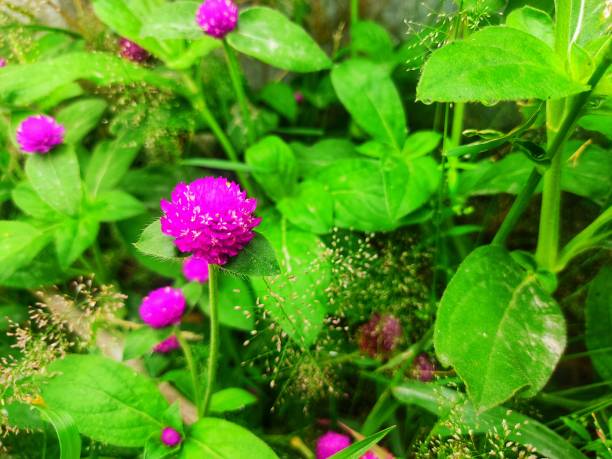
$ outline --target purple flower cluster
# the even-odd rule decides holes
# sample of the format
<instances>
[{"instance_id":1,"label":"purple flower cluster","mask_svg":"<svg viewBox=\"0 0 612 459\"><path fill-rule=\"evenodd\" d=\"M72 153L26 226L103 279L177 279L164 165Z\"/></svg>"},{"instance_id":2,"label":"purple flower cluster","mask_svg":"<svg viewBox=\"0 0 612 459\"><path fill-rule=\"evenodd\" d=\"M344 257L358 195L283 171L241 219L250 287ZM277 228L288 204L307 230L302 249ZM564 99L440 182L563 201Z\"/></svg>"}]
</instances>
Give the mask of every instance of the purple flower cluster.
<instances>
[{"instance_id":1,"label":"purple flower cluster","mask_svg":"<svg viewBox=\"0 0 612 459\"><path fill-rule=\"evenodd\" d=\"M123 58L134 62L141 63L146 61L150 59L151 55L144 49L134 42L128 39L124 38L120 38L119 41L120 54Z\"/></svg>"},{"instance_id":2,"label":"purple flower cluster","mask_svg":"<svg viewBox=\"0 0 612 459\"><path fill-rule=\"evenodd\" d=\"M238 18L238 7L230 0L205 0L198 9L196 16L196 22L205 33L210 36L221 39L225 37L230 32L234 30L237 24Z\"/></svg>"},{"instance_id":3,"label":"purple flower cluster","mask_svg":"<svg viewBox=\"0 0 612 459\"><path fill-rule=\"evenodd\" d=\"M375 313L368 322L361 326L359 330L359 346L362 352L373 357L380 356L385 357L394 350L401 339L403 334L402 328L398 319L391 315L382 315Z\"/></svg>"},{"instance_id":4,"label":"purple flower cluster","mask_svg":"<svg viewBox=\"0 0 612 459\"><path fill-rule=\"evenodd\" d=\"M189 281L193 281L197 282L204 283L208 280L209 276L208 263L205 259L195 256L192 256L185 259L183 263L182 270L184 275Z\"/></svg>"},{"instance_id":5,"label":"purple flower cluster","mask_svg":"<svg viewBox=\"0 0 612 459\"><path fill-rule=\"evenodd\" d=\"M152 352L161 353L168 353L173 351L179 348L180 346L177 336L173 335L155 345Z\"/></svg>"},{"instance_id":6,"label":"purple flower cluster","mask_svg":"<svg viewBox=\"0 0 612 459\"><path fill-rule=\"evenodd\" d=\"M352 441L347 435L342 434L332 431L330 431L318 438L316 446L316 459L326 459L341 451L351 445ZM378 459L376 455L373 452L369 451L362 455L360 459Z\"/></svg>"},{"instance_id":7,"label":"purple flower cluster","mask_svg":"<svg viewBox=\"0 0 612 459\"><path fill-rule=\"evenodd\" d=\"M167 446L173 447L181 443L182 437L180 433L176 430L171 427L166 427L162 430L161 439L162 443Z\"/></svg>"},{"instance_id":8,"label":"purple flower cluster","mask_svg":"<svg viewBox=\"0 0 612 459\"><path fill-rule=\"evenodd\" d=\"M211 264L224 265L230 257L236 256L250 241L254 236L253 228L257 226L261 220L253 215L257 204L255 199L246 197L246 193L235 183L224 178L206 177L195 181L189 184L179 183L172 192L171 201L161 200L161 207L164 214L161 220L161 228L163 233L174 238L174 243L181 252L186 252Z\"/></svg>"},{"instance_id":9,"label":"purple flower cluster","mask_svg":"<svg viewBox=\"0 0 612 459\"><path fill-rule=\"evenodd\" d=\"M169 287L162 287L151 292L143 299L139 309L140 316L144 322L153 328L162 328L179 323L185 310L185 297L180 289Z\"/></svg>"},{"instance_id":10,"label":"purple flower cluster","mask_svg":"<svg viewBox=\"0 0 612 459\"><path fill-rule=\"evenodd\" d=\"M24 153L38 153L42 154L47 153L55 147L63 142L65 130L64 126L60 124L52 117L45 115L32 115L21 122L17 129L16 135L16 139L21 148Z\"/></svg>"},{"instance_id":11,"label":"purple flower cluster","mask_svg":"<svg viewBox=\"0 0 612 459\"><path fill-rule=\"evenodd\" d=\"M416 357L414 364L413 371L416 378L423 382L427 382L431 381L434 377L435 373L435 365L427 355L428 354L421 354Z\"/></svg>"}]
</instances>

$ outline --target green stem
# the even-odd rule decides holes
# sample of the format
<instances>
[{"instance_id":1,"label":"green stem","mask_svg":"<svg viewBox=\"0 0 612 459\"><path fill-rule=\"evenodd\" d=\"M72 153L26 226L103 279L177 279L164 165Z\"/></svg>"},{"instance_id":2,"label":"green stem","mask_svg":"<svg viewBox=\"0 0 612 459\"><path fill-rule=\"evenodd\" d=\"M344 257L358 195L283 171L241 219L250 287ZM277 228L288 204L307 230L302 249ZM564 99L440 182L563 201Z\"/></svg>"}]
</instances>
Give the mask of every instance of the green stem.
<instances>
[{"instance_id":1,"label":"green stem","mask_svg":"<svg viewBox=\"0 0 612 459\"><path fill-rule=\"evenodd\" d=\"M359 0L351 0L350 7L351 20L351 24L352 26L359 21Z\"/></svg>"},{"instance_id":2,"label":"green stem","mask_svg":"<svg viewBox=\"0 0 612 459\"><path fill-rule=\"evenodd\" d=\"M198 418L202 417L202 406L199 387L199 375L197 366L192 353L191 348L181 332L177 328L175 334L183 352L191 376L194 398L194 403L196 407Z\"/></svg>"},{"instance_id":3,"label":"green stem","mask_svg":"<svg viewBox=\"0 0 612 459\"><path fill-rule=\"evenodd\" d=\"M255 141L255 131L249 108L248 100L245 93L238 60L234 51L224 39L223 41L224 49L230 77L237 100L241 110L243 121L245 124L248 142L252 145Z\"/></svg>"},{"instance_id":4,"label":"green stem","mask_svg":"<svg viewBox=\"0 0 612 459\"><path fill-rule=\"evenodd\" d=\"M213 392L216 376L219 345L218 299L218 279L219 271L216 265L211 264L209 267L209 278L208 282L209 288L209 305L210 333L208 363L207 372L207 383L202 405L202 412L205 417L209 410L211 397Z\"/></svg>"},{"instance_id":5,"label":"green stem","mask_svg":"<svg viewBox=\"0 0 612 459\"><path fill-rule=\"evenodd\" d=\"M190 101L195 110L200 113L204 121L218 140L230 160L235 162L239 162L239 157L231 142L221 127L216 120L208 107L203 93L201 89L191 77L187 73L183 73L183 79L187 87L190 91ZM236 174L248 194L254 196L254 188L248 176L237 170Z\"/></svg>"}]
</instances>

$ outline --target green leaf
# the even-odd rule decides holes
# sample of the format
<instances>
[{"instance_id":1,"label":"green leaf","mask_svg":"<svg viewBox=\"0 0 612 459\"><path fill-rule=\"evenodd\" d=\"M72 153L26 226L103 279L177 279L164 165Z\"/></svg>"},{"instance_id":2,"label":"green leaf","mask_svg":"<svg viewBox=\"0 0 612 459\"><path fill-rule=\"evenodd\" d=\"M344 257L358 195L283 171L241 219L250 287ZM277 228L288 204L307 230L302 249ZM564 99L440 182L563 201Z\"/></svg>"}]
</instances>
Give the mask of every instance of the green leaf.
<instances>
[{"instance_id":1,"label":"green leaf","mask_svg":"<svg viewBox=\"0 0 612 459\"><path fill-rule=\"evenodd\" d=\"M297 184L297 162L294 153L290 148L283 140L276 136L269 136L262 139L247 149L245 154L246 164L253 168L253 175L257 181L267 194L275 201L292 194Z\"/></svg>"},{"instance_id":2,"label":"green leaf","mask_svg":"<svg viewBox=\"0 0 612 459\"><path fill-rule=\"evenodd\" d=\"M433 52L424 67L417 89L417 98L425 102L475 102L492 103L503 100L512 100L536 98L544 100L561 98L587 90L586 86L572 80L566 72L560 59L548 45L531 35L511 27L491 26L480 30L464 40L455 41Z\"/></svg>"},{"instance_id":3,"label":"green leaf","mask_svg":"<svg viewBox=\"0 0 612 459\"><path fill-rule=\"evenodd\" d=\"M79 211L81 200L81 181L78 160L73 148L69 146L62 146L44 155L32 155L27 158L25 166L25 172L32 187L43 201L59 212L68 215L76 215Z\"/></svg>"},{"instance_id":4,"label":"green leaf","mask_svg":"<svg viewBox=\"0 0 612 459\"><path fill-rule=\"evenodd\" d=\"M275 254L274 250L266 238L261 234L256 232L254 237L240 253L235 257L231 258L227 264L221 266L222 270L239 275L248 276L271 276L279 273L280 269Z\"/></svg>"},{"instance_id":5,"label":"green leaf","mask_svg":"<svg viewBox=\"0 0 612 459\"><path fill-rule=\"evenodd\" d=\"M459 193L473 195L487 195L503 193L517 194L523 187L527 180L529 175L533 169L534 165L525 155L518 153L511 153L500 160L494 161L487 159L477 163L477 167L472 170L468 170L460 174L459 179Z\"/></svg>"},{"instance_id":6,"label":"green leaf","mask_svg":"<svg viewBox=\"0 0 612 459\"><path fill-rule=\"evenodd\" d=\"M190 434L183 444L180 459L200 459L204 457L212 459L279 459L273 450L260 439L243 427L225 420L216 418L202 418L192 426Z\"/></svg>"},{"instance_id":7,"label":"green leaf","mask_svg":"<svg viewBox=\"0 0 612 459\"><path fill-rule=\"evenodd\" d=\"M612 380L612 335L609 333L612 328L612 310L609 290L612 283L612 264L602 268L590 284L586 304L586 345L591 354L591 359L596 370L604 380Z\"/></svg>"},{"instance_id":8,"label":"green leaf","mask_svg":"<svg viewBox=\"0 0 612 459\"><path fill-rule=\"evenodd\" d=\"M395 428L395 426L391 426L367 437L342 450L330 457L330 459L359 459L386 436L389 432Z\"/></svg>"},{"instance_id":9,"label":"green leaf","mask_svg":"<svg viewBox=\"0 0 612 459\"><path fill-rule=\"evenodd\" d=\"M100 192L111 189L117 185L128 170L141 148L141 141L136 133L125 131L113 141L102 141L97 145L89 162L85 176L85 183L90 193L95 196Z\"/></svg>"},{"instance_id":10,"label":"green leaf","mask_svg":"<svg viewBox=\"0 0 612 459\"><path fill-rule=\"evenodd\" d=\"M219 278L219 323L225 326L249 332L254 329L255 321L254 311L255 307L255 299L252 294L252 289L247 280L231 275L226 275ZM200 309L208 315L209 313L208 295L205 294L200 297L199 305Z\"/></svg>"},{"instance_id":11,"label":"green leaf","mask_svg":"<svg viewBox=\"0 0 612 459\"><path fill-rule=\"evenodd\" d=\"M60 267L65 270L76 261L89 246L91 246L96 239L100 226L98 221L88 216L85 216L77 219L65 219L59 227L55 230L54 234L56 251Z\"/></svg>"},{"instance_id":12,"label":"green leaf","mask_svg":"<svg viewBox=\"0 0 612 459\"><path fill-rule=\"evenodd\" d=\"M0 276L0 285L12 288L25 289L36 289L58 283L66 279L68 274L60 268L57 258L56 252L53 246L49 245L40 250L36 254L32 256L31 260L22 265L8 277L4 279ZM42 241L36 241L36 244L41 243L43 247L50 241L51 235L41 233Z\"/></svg>"},{"instance_id":13,"label":"green leaf","mask_svg":"<svg viewBox=\"0 0 612 459\"><path fill-rule=\"evenodd\" d=\"M503 407L497 407L480 414L471 402L466 401L463 394L436 384L409 381L391 389L395 398L401 402L412 405L416 405L443 419L451 416L467 430L471 430L475 433L486 433L497 429L498 433L504 431L504 425L511 426L508 439L523 445L531 445L535 447L539 455L553 459L585 459L584 455L561 436L536 420L517 412L509 410ZM445 428L443 423L438 423L431 435L452 436L455 432Z\"/></svg>"},{"instance_id":14,"label":"green leaf","mask_svg":"<svg viewBox=\"0 0 612 459\"><path fill-rule=\"evenodd\" d=\"M417 158L428 154L435 150L438 146L442 138L441 134L435 131L416 131L409 135L404 144L402 151L402 155L406 155L409 159Z\"/></svg>"},{"instance_id":15,"label":"green leaf","mask_svg":"<svg viewBox=\"0 0 612 459\"><path fill-rule=\"evenodd\" d=\"M334 223L333 210L334 205L332 196L324 188L320 183L309 181L305 181L299 184L296 195L284 198L277 203L277 208L283 215L287 219L296 226L316 234L324 234L330 231Z\"/></svg>"},{"instance_id":16,"label":"green leaf","mask_svg":"<svg viewBox=\"0 0 612 459\"><path fill-rule=\"evenodd\" d=\"M204 38L204 34L196 22L196 12L201 3L193 1L177 1L170 3L164 3L153 9L144 19L142 26L139 31L140 37L145 38L151 37L158 39L187 39L191 40L200 39L209 39L208 37Z\"/></svg>"},{"instance_id":17,"label":"green leaf","mask_svg":"<svg viewBox=\"0 0 612 459\"><path fill-rule=\"evenodd\" d=\"M133 245L142 253L159 259L177 262L182 260L176 256L175 247L171 237L167 236L162 233L160 220L158 219L147 226L143 231L138 241Z\"/></svg>"},{"instance_id":18,"label":"green leaf","mask_svg":"<svg viewBox=\"0 0 612 459\"><path fill-rule=\"evenodd\" d=\"M341 102L361 128L375 139L389 144L399 151L403 145L406 137L406 120L400 96L385 68L372 62L361 59L352 59L335 66L331 72L332 83Z\"/></svg>"},{"instance_id":19,"label":"green leaf","mask_svg":"<svg viewBox=\"0 0 612 459\"><path fill-rule=\"evenodd\" d=\"M45 407L37 407L40 413L42 418L49 422L53 427L57 434L60 447L60 459L79 459L81 456L81 437L73 419L67 412L60 410L52 410Z\"/></svg>"},{"instance_id":20,"label":"green leaf","mask_svg":"<svg viewBox=\"0 0 612 459\"><path fill-rule=\"evenodd\" d=\"M92 209L88 210L88 214L101 222L109 222L122 220L136 216L146 212L145 206L138 200L131 195L120 190L105 191L99 194L92 205Z\"/></svg>"},{"instance_id":21,"label":"green leaf","mask_svg":"<svg viewBox=\"0 0 612 459\"><path fill-rule=\"evenodd\" d=\"M290 145L296 156L299 167L299 175L302 177L311 178L336 161L344 159L356 159L360 157L357 153L353 144L349 141L345 139L326 139L309 146L295 142Z\"/></svg>"},{"instance_id":22,"label":"green leaf","mask_svg":"<svg viewBox=\"0 0 612 459\"><path fill-rule=\"evenodd\" d=\"M117 446L132 447L143 447L148 437L155 433L161 434L164 424L160 418L167 407L167 403L150 379L119 363L104 357L93 355L69 355L65 358L52 363L49 368L49 374L55 375L43 386L42 393L46 405L51 408L65 411L73 418L79 431L93 440Z\"/></svg>"},{"instance_id":23,"label":"green leaf","mask_svg":"<svg viewBox=\"0 0 612 459\"><path fill-rule=\"evenodd\" d=\"M566 338L565 320L556 302L538 283L534 273L526 272L503 247L483 246L472 252L459 267L445 291L440 303L435 326L434 343L438 358L445 365L452 365L465 383L471 400L479 410L484 410L502 403L523 389L525 396L534 396L549 379L565 348Z\"/></svg>"},{"instance_id":24,"label":"green leaf","mask_svg":"<svg viewBox=\"0 0 612 459\"><path fill-rule=\"evenodd\" d=\"M12 199L18 208L27 214L38 219L47 220L54 220L62 216L58 212L51 207L39 197L28 182L24 181L19 183L11 192Z\"/></svg>"},{"instance_id":25,"label":"green leaf","mask_svg":"<svg viewBox=\"0 0 612 459\"><path fill-rule=\"evenodd\" d=\"M375 61L386 61L392 58L394 50L394 44L389 34L385 28L378 24L372 21L359 21L351 24L351 48L358 54L362 54L370 58Z\"/></svg>"},{"instance_id":26,"label":"green leaf","mask_svg":"<svg viewBox=\"0 0 612 459\"><path fill-rule=\"evenodd\" d=\"M259 93L259 98L268 105L291 121L295 121L297 114L298 108L293 89L287 84L279 82L272 82L263 87Z\"/></svg>"},{"instance_id":27,"label":"green leaf","mask_svg":"<svg viewBox=\"0 0 612 459\"><path fill-rule=\"evenodd\" d=\"M107 108L107 103L103 99L93 98L88 98L76 101L60 110L57 114L56 118L58 122L64 125L65 129L65 133L64 142L68 144L75 144L81 142L86 135L94 128L96 127Z\"/></svg>"},{"instance_id":28,"label":"green leaf","mask_svg":"<svg viewBox=\"0 0 612 459\"><path fill-rule=\"evenodd\" d=\"M131 331L126 335L123 352L123 360L129 360L143 356L152 352L154 346L165 339L172 333L172 328L156 329L146 326Z\"/></svg>"},{"instance_id":29,"label":"green leaf","mask_svg":"<svg viewBox=\"0 0 612 459\"><path fill-rule=\"evenodd\" d=\"M42 231L27 223L16 221L0 221L0 281L5 281L19 269L29 263L42 249L49 241L49 236Z\"/></svg>"},{"instance_id":30,"label":"green leaf","mask_svg":"<svg viewBox=\"0 0 612 459\"><path fill-rule=\"evenodd\" d=\"M247 406L257 402L257 398L252 393L240 388L227 388L216 392L212 395L210 409L211 413L222 413L242 410Z\"/></svg>"},{"instance_id":31,"label":"green leaf","mask_svg":"<svg viewBox=\"0 0 612 459\"><path fill-rule=\"evenodd\" d=\"M264 7L251 7L240 12L237 30L229 34L226 38L229 44L238 51L275 67L295 72L314 72L331 67L331 61L306 31L276 10Z\"/></svg>"},{"instance_id":32,"label":"green leaf","mask_svg":"<svg viewBox=\"0 0 612 459\"><path fill-rule=\"evenodd\" d=\"M554 30L553 22L548 13L528 5L517 9L510 12L506 19L506 26L528 33L532 35L548 45L552 49L554 49Z\"/></svg>"},{"instance_id":33,"label":"green leaf","mask_svg":"<svg viewBox=\"0 0 612 459\"><path fill-rule=\"evenodd\" d=\"M587 146L576 159L572 159L572 155L581 147L582 142L578 141L570 141L565 144L562 154L562 157L564 162L561 180L561 186L563 190L568 191L574 194L588 198L602 206L606 205L610 196L610 178L612 175L612 156L609 149L605 149L593 144Z\"/></svg>"}]
</instances>

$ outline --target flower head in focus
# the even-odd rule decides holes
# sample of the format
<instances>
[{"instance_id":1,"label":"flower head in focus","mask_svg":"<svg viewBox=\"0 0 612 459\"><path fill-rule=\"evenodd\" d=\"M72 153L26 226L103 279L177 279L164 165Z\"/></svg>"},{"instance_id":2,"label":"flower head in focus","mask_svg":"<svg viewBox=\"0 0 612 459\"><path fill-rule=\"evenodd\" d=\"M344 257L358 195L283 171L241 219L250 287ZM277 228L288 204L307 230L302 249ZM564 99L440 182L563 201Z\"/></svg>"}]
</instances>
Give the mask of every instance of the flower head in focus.
<instances>
[{"instance_id":1,"label":"flower head in focus","mask_svg":"<svg viewBox=\"0 0 612 459\"><path fill-rule=\"evenodd\" d=\"M124 58L133 62L141 63L147 61L151 57L150 53L131 40L124 38L120 38L119 41L120 55Z\"/></svg>"},{"instance_id":2,"label":"flower head in focus","mask_svg":"<svg viewBox=\"0 0 612 459\"><path fill-rule=\"evenodd\" d=\"M198 9L196 16L196 22L205 33L210 36L221 39L225 37L230 32L234 30L237 24L238 18L238 7L230 0L205 0Z\"/></svg>"},{"instance_id":3,"label":"flower head in focus","mask_svg":"<svg viewBox=\"0 0 612 459\"><path fill-rule=\"evenodd\" d=\"M140 316L144 322L153 328L162 328L179 323L184 312L186 303L184 295L180 289L169 287L162 287L151 292L143 299L139 309Z\"/></svg>"},{"instance_id":4,"label":"flower head in focus","mask_svg":"<svg viewBox=\"0 0 612 459\"><path fill-rule=\"evenodd\" d=\"M167 446L172 447L178 445L182 441L182 437L180 433L176 430L171 427L166 427L162 430L161 439L162 443Z\"/></svg>"},{"instance_id":5,"label":"flower head in focus","mask_svg":"<svg viewBox=\"0 0 612 459\"><path fill-rule=\"evenodd\" d=\"M63 142L65 130L64 126L60 124L52 117L45 115L32 115L21 122L17 129L16 135L16 139L23 152L28 153L47 153L55 147Z\"/></svg>"},{"instance_id":6,"label":"flower head in focus","mask_svg":"<svg viewBox=\"0 0 612 459\"><path fill-rule=\"evenodd\" d=\"M161 208L164 214L161 219L161 228L163 233L174 238L174 243L181 252L187 252L212 264L224 265L230 257L236 256L250 241L254 236L253 228L257 226L261 220L253 215L257 204L255 199L246 197L246 193L236 184L224 178L206 177L188 184L180 183L172 190L171 201L161 200Z\"/></svg>"},{"instance_id":7,"label":"flower head in focus","mask_svg":"<svg viewBox=\"0 0 612 459\"><path fill-rule=\"evenodd\" d=\"M384 357L393 351L401 339L403 334L402 328L398 319L391 315L382 315L375 313L368 322L362 325L359 330L359 346L362 352L373 357L381 355Z\"/></svg>"},{"instance_id":8,"label":"flower head in focus","mask_svg":"<svg viewBox=\"0 0 612 459\"><path fill-rule=\"evenodd\" d=\"M155 345L152 352L161 353L168 353L179 348L180 346L177 336L173 335Z\"/></svg>"},{"instance_id":9,"label":"flower head in focus","mask_svg":"<svg viewBox=\"0 0 612 459\"><path fill-rule=\"evenodd\" d=\"M208 280L209 276L208 266L208 262L204 259L196 256L192 256L185 259L183 263L182 270L184 275L187 280L197 282L204 283Z\"/></svg>"}]
</instances>

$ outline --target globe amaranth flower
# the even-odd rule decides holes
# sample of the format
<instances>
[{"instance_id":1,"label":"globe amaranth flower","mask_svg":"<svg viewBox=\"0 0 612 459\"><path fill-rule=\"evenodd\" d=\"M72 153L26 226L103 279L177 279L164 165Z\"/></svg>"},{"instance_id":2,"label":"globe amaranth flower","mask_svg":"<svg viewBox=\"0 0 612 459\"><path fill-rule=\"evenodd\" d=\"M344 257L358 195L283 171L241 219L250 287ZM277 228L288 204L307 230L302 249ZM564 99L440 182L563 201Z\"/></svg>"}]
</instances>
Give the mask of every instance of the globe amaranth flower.
<instances>
[{"instance_id":1,"label":"globe amaranth flower","mask_svg":"<svg viewBox=\"0 0 612 459\"><path fill-rule=\"evenodd\" d=\"M173 335L155 345L152 352L161 353L168 353L177 349L180 347L179 341L175 335Z\"/></svg>"},{"instance_id":2,"label":"globe amaranth flower","mask_svg":"<svg viewBox=\"0 0 612 459\"><path fill-rule=\"evenodd\" d=\"M186 303L184 295L180 289L169 287L163 287L152 291L143 299L139 309L140 316L145 323L154 328L162 328L179 323L184 312Z\"/></svg>"},{"instance_id":3,"label":"globe amaranth flower","mask_svg":"<svg viewBox=\"0 0 612 459\"><path fill-rule=\"evenodd\" d=\"M435 365L427 355L428 354L421 354L416 357L413 368L413 373L417 379L423 382L427 382L432 380L434 376L435 372Z\"/></svg>"},{"instance_id":4,"label":"globe amaranth flower","mask_svg":"<svg viewBox=\"0 0 612 459\"><path fill-rule=\"evenodd\" d=\"M3 58L0 58L0 68L5 67L7 64L7 60Z\"/></svg>"},{"instance_id":5,"label":"globe amaranth flower","mask_svg":"<svg viewBox=\"0 0 612 459\"><path fill-rule=\"evenodd\" d=\"M238 7L230 0L205 0L200 6L196 14L196 22L207 35L220 39L224 37L230 32L234 30L237 24L238 18Z\"/></svg>"},{"instance_id":6,"label":"globe amaranth flower","mask_svg":"<svg viewBox=\"0 0 612 459\"><path fill-rule=\"evenodd\" d=\"M131 61L139 63L145 62L150 59L151 56L150 53L131 40L124 38L120 38L119 41L120 55L124 58Z\"/></svg>"},{"instance_id":7,"label":"globe amaranth flower","mask_svg":"<svg viewBox=\"0 0 612 459\"><path fill-rule=\"evenodd\" d=\"M182 439L181 434L176 430L171 427L165 427L162 431L161 436L161 442L167 446L173 447L181 443Z\"/></svg>"},{"instance_id":8,"label":"globe amaranth flower","mask_svg":"<svg viewBox=\"0 0 612 459\"><path fill-rule=\"evenodd\" d=\"M192 256L185 259L183 263L182 270L185 277L190 281L204 283L209 279L208 262L204 259L196 256Z\"/></svg>"},{"instance_id":9,"label":"globe amaranth flower","mask_svg":"<svg viewBox=\"0 0 612 459\"><path fill-rule=\"evenodd\" d=\"M398 319L391 315L382 315L375 313L368 322L362 325L359 330L359 347L362 352L373 357L380 356L386 357L392 352L400 341L403 333L401 325Z\"/></svg>"},{"instance_id":10,"label":"globe amaranth flower","mask_svg":"<svg viewBox=\"0 0 612 459\"><path fill-rule=\"evenodd\" d=\"M52 117L45 115L32 115L21 122L16 131L16 139L23 152L28 153L47 153L55 147L63 142L65 130L64 126L60 124Z\"/></svg>"},{"instance_id":11,"label":"globe amaranth flower","mask_svg":"<svg viewBox=\"0 0 612 459\"><path fill-rule=\"evenodd\" d=\"M230 257L236 256L250 241L254 236L253 228L257 226L261 220L253 215L257 204L255 199L246 197L246 193L235 183L224 178L207 177L196 180L190 184L180 183L173 189L171 201L161 200L161 208L164 214L161 219L161 228L163 233L174 238L174 243L181 252L187 252L212 264L224 265Z\"/></svg>"},{"instance_id":12,"label":"globe amaranth flower","mask_svg":"<svg viewBox=\"0 0 612 459\"><path fill-rule=\"evenodd\" d=\"M351 445L352 441L351 438L346 435L338 433L333 431L329 431L318 438L316 445L316 459L326 459L341 451ZM360 457L360 459L379 459L373 452L369 451Z\"/></svg>"}]
</instances>

